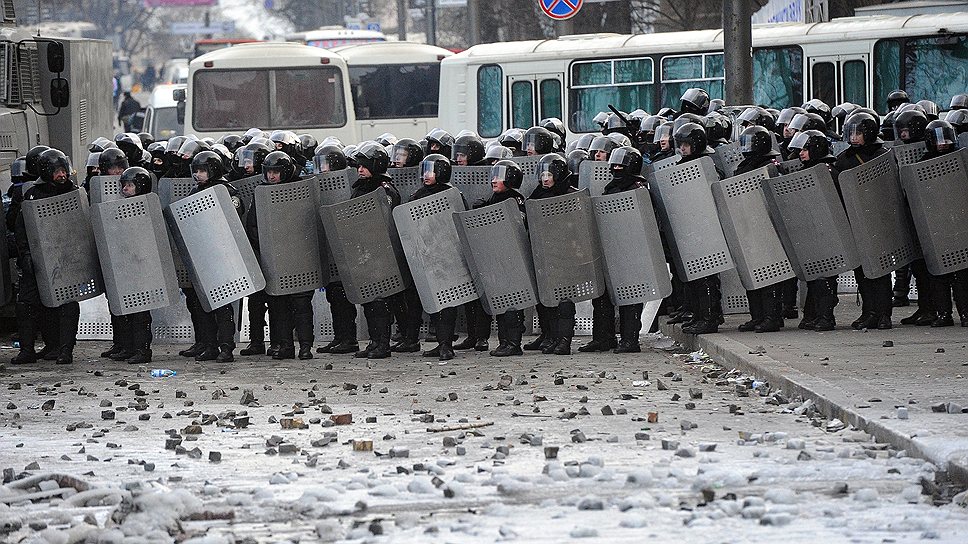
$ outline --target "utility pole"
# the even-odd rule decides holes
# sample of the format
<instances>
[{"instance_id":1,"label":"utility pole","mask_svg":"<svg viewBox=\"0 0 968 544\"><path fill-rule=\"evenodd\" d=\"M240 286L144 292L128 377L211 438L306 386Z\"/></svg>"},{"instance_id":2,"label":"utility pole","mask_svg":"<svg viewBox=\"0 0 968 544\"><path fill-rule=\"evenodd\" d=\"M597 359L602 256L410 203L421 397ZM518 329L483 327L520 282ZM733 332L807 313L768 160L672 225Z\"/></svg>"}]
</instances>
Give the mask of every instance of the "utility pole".
<instances>
[{"instance_id":1,"label":"utility pole","mask_svg":"<svg viewBox=\"0 0 968 544\"><path fill-rule=\"evenodd\" d=\"M724 41L725 95L726 104L735 105L752 104L753 99L752 92L753 81L752 68L751 10L749 0L722 0Z\"/></svg>"},{"instance_id":2,"label":"utility pole","mask_svg":"<svg viewBox=\"0 0 968 544\"><path fill-rule=\"evenodd\" d=\"M472 46L481 43L480 15L479 8L479 0L467 0L468 23L470 30L470 45Z\"/></svg>"},{"instance_id":3,"label":"utility pole","mask_svg":"<svg viewBox=\"0 0 968 544\"><path fill-rule=\"evenodd\" d=\"M427 5L427 13L426 17L427 21L427 43L431 45L437 45L436 18L436 0L428 0Z\"/></svg>"},{"instance_id":4,"label":"utility pole","mask_svg":"<svg viewBox=\"0 0 968 544\"><path fill-rule=\"evenodd\" d=\"M397 15L398 37L400 41L406 41L407 37L407 0L397 0Z\"/></svg>"}]
</instances>

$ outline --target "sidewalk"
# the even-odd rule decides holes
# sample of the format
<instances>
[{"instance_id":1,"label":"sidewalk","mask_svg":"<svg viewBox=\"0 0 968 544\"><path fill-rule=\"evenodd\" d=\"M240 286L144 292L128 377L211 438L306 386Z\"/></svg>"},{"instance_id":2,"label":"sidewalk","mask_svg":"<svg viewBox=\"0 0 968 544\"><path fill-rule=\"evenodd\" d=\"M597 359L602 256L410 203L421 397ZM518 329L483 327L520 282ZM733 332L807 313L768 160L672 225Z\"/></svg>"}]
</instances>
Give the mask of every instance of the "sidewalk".
<instances>
[{"instance_id":1,"label":"sidewalk","mask_svg":"<svg viewBox=\"0 0 968 544\"><path fill-rule=\"evenodd\" d=\"M786 328L779 332L762 334L738 332L735 328L749 317L745 314L728 316L719 333L697 336L682 334L680 326L661 325L661 331L691 350L701 349L725 366L741 369L787 392L814 400L822 412L831 417L836 417L872 435L878 440L930 461L961 483L968 483L968 413L935 413L931 406L952 403L968 411L968 329L957 326L939 329L898 325L899 320L914 312L915 307L895 308L893 330L864 332L850 329L850 323L861 314L854 295L842 296L836 311L838 330L821 333L797 329L798 320L786 320ZM909 419L899 419L897 407L907 407Z\"/></svg>"}]
</instances>

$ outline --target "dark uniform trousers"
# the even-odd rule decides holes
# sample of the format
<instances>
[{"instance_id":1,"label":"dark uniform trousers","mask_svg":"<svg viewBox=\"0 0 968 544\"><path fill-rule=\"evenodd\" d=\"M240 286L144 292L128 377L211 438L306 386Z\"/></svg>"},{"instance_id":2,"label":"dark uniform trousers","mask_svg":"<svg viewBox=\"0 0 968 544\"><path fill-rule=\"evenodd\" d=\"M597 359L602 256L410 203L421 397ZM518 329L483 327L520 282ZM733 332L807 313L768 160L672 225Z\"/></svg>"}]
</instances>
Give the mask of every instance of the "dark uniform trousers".
<instances>
[{"instance_id":1,"label":"dark uniform trousers","mask_svg":"<svg viewBox=\"0 0 968 544\"><path fill-rule=\"evenodd\" d=\"M463 305L465 316L468 337L474 338L476 340L489 340L491 333L492 316L486 313L480 299L468 302Z\"/></svg>"},{"instance_id":2,"label":"dark uniform trousers","mask_svg":"<svg viewBox=\"0 0 968 544\"><path fill-rule=\"evenodd\" d=\"M213 347L218 347L224 345L231 349L235 349L234 336L236 329L234 309L231 304L222 306L211 312L206 312L203 308L195 288L184 288L183 292L186 297L186 304L190 314L197 343L203 343Z\"/></svg>"},{"instance_id":3,"label":"dark uniform trousers","mask_svg":"<svg viewBox=\"0 0 968 544\"><path fill-rule=\"evenodd\" d=\"M509 310L504 313L497 316L498 334L498 339L502 344L506 343L516 347L520 347L523 334L525 329L524 322L524 314L523 310Z\"/></svg>"},{"instance_id":4,"label":"dark uniform trousers","mask_svg":"<svg viewBox=\"0 0 968 544\"><path fill-rule=\"evenodd\" d=\"M47 347L62 349L68 347L72 349L76 343L76 337L79 320L79 303L70 302L57 307L47 307L42 304L29 252L18 256L18 288L16 309L15 309L20 331L21 349L32 351L34 347L38 328Z\"/></svg>"},{"instance_id":5,"label":"dark uniform trousers","mask_svg":"<svg viewBox=\"0 0 968 544\"><path fill-rule=\"evenodd\" d=\"M356 306L348 301L342 282L332 282L326 285L325 293L327 301L330 305L331 314L333 319L334 339L344 343L357 343L357 331L356 327L357 311Z\"/></svg>"}]
</instances>

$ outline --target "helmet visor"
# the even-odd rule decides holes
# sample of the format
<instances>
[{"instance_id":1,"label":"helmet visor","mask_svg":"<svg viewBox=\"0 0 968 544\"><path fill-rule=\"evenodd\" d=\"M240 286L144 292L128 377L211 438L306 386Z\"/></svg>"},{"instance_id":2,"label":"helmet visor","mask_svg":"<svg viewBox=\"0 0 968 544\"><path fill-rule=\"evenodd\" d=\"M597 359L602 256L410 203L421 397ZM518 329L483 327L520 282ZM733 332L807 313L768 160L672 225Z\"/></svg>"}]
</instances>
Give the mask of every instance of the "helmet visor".
<instances>
[{"instance_id":1,"label":"helmet visor","mask_svg":"<svg viewBox=\"0 0 968 544\"><path fill-rule=\"evenodd\" d=\"M619 148L612 151L608 161L609 166L622 166L626 165L628 161L630 161L631 157L629 157L629 151L623 148Z\"/></svg>"},{"instance_id":2,"label":"helmet visor","mask_svg":"<svg viewBox=\"0 0 968 544\"><path fill-rule=\"evenodd\" d=\"M946 127L937 127L929 130L933 136L932 138L938 146L947 144L951 145L956 142L956 136L952 128Z\"/></svg>"},{"instance_id":3,"label":"helmet visor","mask_svg":"<svg viewBox=\"0 0 968 544\"><path fill-rule=\"evenodd\" d=\"M754 137L757 133L744 133L740 135L739 142L739 148L742 153L749 153L753 151L753 145Z\"/></svg>"},{"instance_id":4,"label":"helmet visor","mask_svg":"<svg viewBox=\"0 0 968 544\"><path fill-rule=\"evenodd\" d=\"M741 123L754 124L759 115L758 109L754 107L751 107L744 110L740 115L738 119Z\"/></svg>"},{"instance_id":5,"label":"helmet visor","mask_svg":"<svg viewBox=\"0 0 968 544\"><path fill-rule=\"evenodd\" d=\"M391 150L391 157L394 164L406 164L409 157L409 148L405 145L394 145Z\"/></svg>"},{"instance_id":6,"label":"helmet visor","mask_svg":"<svg viewBox=\"0 0 968 544\"><path fill-rule=\"evenodd\" d=\"M258 150L244 149L244 148L237 151L237 158L239 166L243 168L253 167L251 168L258 169L261 165L257 164L258 160Z\"/></svg>"},{"instance_id":7,"label":"helmet visor","mask_svg":"<svg viewBox=\"0 0 968 544\"><path fill-rule=\"evenodd\" d=\"M783 125L789 124L795 116L797 112L791 108L784 108L780 113L777 119L776 124Z\"/></svg>"},{"instance_id":8,"label":"helmet visor","mask_svg":"<svg viewBox=\"0 0 968 544\"><path fill-rule=\"evenodd\" d=\"M425 160L420 163L420 179L425 180L428 174L436 174L436 160Z\"/></svg>"},{"instance_id":9,"label":"helmet visor","mask_svg":"<svg viewBox=\"0 0 968 544\"><path fill-rule=\"evenodd\" d=\"M491 168L490 175L490 179L492 180L496 179L502 181L506 181L509 168L506 166L500 165L496 165Z\"/></svg>"},{"instance_id":10,"label":"helmet visor","mask_svg":"<svg viewBox=\"0 0 968 544\"><path fill-rule=\"evenodd\" d=\"M805 132L798 132L793 138L788 146L789 149L794 150L799 150L804 148L809 140L809 135Z\"/></svg>"},{"instance_id":11,"label":"helmet visor","mask_svg":"<svg viewBox=\"0 0 968 544\"><path fill-rule=\"evenodd\" d=\"M26 173L26 160L22 158L18 158L10 164L10 173L11 177L23 177ZM95 157L95 161L94 166L98 165L97 164L97 157ZM91 155L100 155L92 153Z\"/></svg>"},{"instance_id":12,"label":"helmet visor","mask_svg":"<svg viewBox=\"0 0 968 544\"><path fill-rule=\"evenodd\" d=\"M668 141L672 138L673 125L669 124L663 124L658 127L655 132L655 135L653 139L653 143L658 144L664 141Z\"/></svg>"}]
</instances>

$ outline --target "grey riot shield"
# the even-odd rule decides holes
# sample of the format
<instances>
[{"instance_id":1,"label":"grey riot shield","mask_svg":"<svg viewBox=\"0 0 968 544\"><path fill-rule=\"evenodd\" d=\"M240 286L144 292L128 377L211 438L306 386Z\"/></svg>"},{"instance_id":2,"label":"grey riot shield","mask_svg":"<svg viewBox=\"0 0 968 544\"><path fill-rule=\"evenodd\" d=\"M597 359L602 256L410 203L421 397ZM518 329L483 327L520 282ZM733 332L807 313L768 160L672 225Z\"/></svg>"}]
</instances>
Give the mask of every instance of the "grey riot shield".
<instances>
[{"instance_id":1,"label":"grey riot shield","mask_svg":"<svg viewBox=\"0 0 968 544\"><path fill-rule=\"evenodd\" d=\"M319 188L319 201L321 205L331 205L348 200L351 197L354 169L346 168L341 170L320 173L313 177L317 181Z\"/></svg>"},{"instance_id":2,"label":"grey riot shield","mask_svg":"<svg viewBox=\"0 0 968 544\"><path fill-rule=\"evenodd\" d=\"M732 142L727 144L722 144L716 147L714 155L712 157L717 167L721 171L728 177L733 176L737 165L745 159L740 149L739 142Z\"/></svg>"},{"instance_id":3,"label":"grey riot shield","mask_svg":"<svg viewBox=\"0 0 968 544\"><path fill-rule=\"evenodd\" d=\"M485 310L490 315L500 315L509 310L523 310L534 306L538 301L538 293L527 230L516 202L512 198L502 202L477 209L453 214L462 245L464 254Z\"/></svg>"},{"instance_id":4,"label":"grey riot shield","mask_svg":"<svg viewBox=\"0 0 968 544\"><path fill-rule=\"evenodd\" d=\"M856 268L860 262L848 221L829 170L826 164L820 164L808 169L765 181L765 194L771 217L795 272L800 279L807 281L839 274Z\"/></svg>"},{"instance_id":5,"label":"grey riot shield","mask_svg":"<svg viewBox=\"0 0 968 544\"><path fill-rule=\"evenodd\" d=\"M113 315L123 315L166 307L178 300L178 284L167 231L159 199L156 194L150 194L110 201L94 206L92 210L92 224L109 306Z\"/></svg>"},{"instance_id":6,"label":"grey riot shield","mask_svg":"<svg viewBox=\"0 0 968 544\"><path fill-rule=\"evenodd\" d=\"M966 132L959 135L958 136L959 149L961 149L968 148L968 132Z\"/></svg>"},{"instance_id":7,"label":"grey riot shield","mask_svg":"<svg viewBox=\"0 0 968 544\"><path fill-rule=\"evenodd\" d=\"M894 156L898 165L901 166L918 162L926 152L926 146L924 141L910 144L904 144L899 142L890 149Z\"/></svg>"},{"instance_id":8,"label":"grey riot shield","mask_svg":"<svg viewBox=\"0 0 968 544\"><path fill-rule=\"evenodd\" d=\"M393 185L398 191L401 197L401 203L405 203L409 202L414 192L422 186L422 181L420 177L420 166L413 166L415 167L389 168L386 174L391 177Z\"/></svg>"},{"instance_id":9,"label":"grey riot shield","mask_svg":"<svg viewBox=\"0 0 968 544\"><path fill-rule=\"evenodd\" d=\"M561 300L570 300L576 302L596 298L605 291L604 265L591 200L587 190L550 198L526 201L528 225L540 302L546 306L557 306Z\"/></svg>"},{"instance_id":10,"label":"grey riot shield","mask_svg":"<svg viewBox=\"0 0 968 544\"><path fill-rule=\"evenodd\" d=\"M676 165L680 157L674 154L673 156L653 162L645 164L643 164L642 172L642 176L646 178L651 184L654 183L655 173L662 170Z\"/></svg>"},{"instance_id":11,"label":"grey riot shield","mask_svg":"<svg viewBox=\"0 0 968 544\"><path fill-rule=\"evenodd\" d=\"M82 188L57 196L34 200L25 200L22 205L22 212L42 305L49 307L57 307L69 302L86 300L103 293L103 285L91 223L89 206L86 193Z\"/></svg>"},{"instance_id":12,"label":"grey riot shield","mask_svg":"<svg viewBox=\"0 0 968 544\"><path fill-rule=\"evenodd\" d=\"M606 185L613 179L607 161L594 161L586 160L581 162L579 169L579 189L588 189L591 196L594 197L601 196Z\"/></svg>"},{"instance_id":13,"label":"grey riot shield","mask_svg":"<svg viewBox=\"0 0 968 544\"><path fill-rule=\"evenodd\" d=\"M652 187L656 193L665 232L679 276L684 282L702 278L734 267L709 185L719 179L712 158L705 157L663 169L655 172Z\"/></svg>"},{"instance_id":14,"label":"grey riot shield","mask_svg":"<svg viewBox=\"0 0 968 544\"><path fill-rule=\"evenodd\" d=\"M723 313L727 315L749 313L749 302L746 295L747 291L743 284L741 277L737 269L731 269L723 272L719 274L720 281L721 301Z\"/></svg>"},{"instance_id":15,"label":"grey riot shield","mask_svg":"<svg viewBox=\"0 0 968 544\"><path fill-rule=\"evenodd\" d=\"M164 209L174 202L189 195L196 185L195 181L191 178L161 178L159 181L158 191L162 209Z\"/></svg>"},{"instance_id":16,"label":"grey riot shield","mask_svg":"<svg viewBox=\"0 0 968 544\"><path fill-rule=\"evenodd\" d=\"M228 191L224 185L219 184L177 201L164 210L165 217L200 301L205 311L212 311L265 288L266 282L250 244L244 232L242 224Z\"/></svg>"},{"instance_id":17,"label":"grey riot shield","mask_svg":"<svg viewBox=\"0 0 968 544\"><path fill-rule=\"evenodd\" d=\"M480 295L476 290L472 276L463 255L462 247L453 218L453 213L464 211L465 207L460 192L452 188L396 207L392 213L395 224L422 306L427 313L432 313L478 299Z\"/></svg>"},{"instance_id":18,"label":"grey riot shield","mask_svg":"<svg viewBox=\"0 0 968 544\"><path fill-rule=\"evenodd\" d=\"M968 268L968 213L968 149L961 149L939 157L900 167L900 177L902 186L905 191L928 270L932 275L940 275Z\"/></svg>"},{"instance_id":19,"label":"grey riot shield","mask_svg":"<svg viewBox=\"0 0 968 544\"><path fill-rule=\"evenodd\" d=\"M523 178L522 185L519 191L522 195L530 195L539 183L537 177L537 166L541 156L524 156L520 157L513 157L511 160L519 165L523 171Z\"/></svg>"},{"instance_id":20,"label":"grey riot shield","mask_svg":"<svg viewBox=\"0 0 968 544\"><path fill-rule=\"evenodd\" d=\"M896 163L890 153L885 153L861 165L841 172L839 176L839 183L850 226L859 255L864 274L867 278L876 278L892 272L921 257L920 250L905 198L901 190Z\"/></svg>"},{"instance_id":21,"label":"grey riot shield","mask_svg":"<svg viewBox=\"0 0 968 544\"><path fill-rule=\"evenodd\" d=\"M245 214L252 208L252 203L254 196L255 188L264 183L264 177L261 173L256 175L250 176L231 182L230 185L236 189L239 197L243 204Z\"/></svg>"},{"instance_id":22,"label":"grey riot shield","mask_svg":"<svg viewBox=\"0 0 968 544\"><path fill-rule=\"evenodd\" d=\"M490 173L491 167L487 166L452 166L451 185L460 190L468 204L473 206L476 202L490 198L493 193L491 186Z\"/></svg>"},{"instance_id":23,"label":"grey riot shield","mask_svg":"<svg viewBox=\"0 0 968 544\"><path fill-rule=\"evenodd\" d=\"M408 283L404 270L400 265L402 250L390 216L390 204L384 191L378 190L342 203L320 207L319 212L326 235L331 257L339 269L339 279L343 284L348 300L355 304L362 304L403 291Z\"/></svg>"},{"instance_id":24,"label":"grey riot shield","mask_svg":"<svg viewBox=\"0 0 968 544\"><path fill-rule=\"evenodd\" d=\"M266 282L265 290L268 295L278 296L314 290L325 285L327 269L323 269L317 225L318 221L315 192L317 187L315 178L288 183L269 185L261 185L255 188L254 199L256 212L258 216L259 259Z\"/></svg>"},{"instance_id":25,"label":"grey riot shield","mask_svg":"<svg viewBox=\"0 0 968 544\"><path fill-rule=\"evenodd\" d=\"M95 176L90 179L89 188L90 204L93 206L105 202L122 198L119 175L113 176Z\"/></svg>"},{"instance_id":26,"label":"grey riot shield","mask_svg":"<svg viewBox=\"0 0 968 544\"><path fill-rule=\"evenodd\" d=\"M771 220L762 188L762 182L770 177L770 167L763 167L745 174L733 177L712 184L712 192L717 208L721 224L732 256L736 264L737 274L746 290L753 290L772 285L795 276L793 269Z\"/></svg>"},{"instance_id":27,"label":"grey riot shield","mask_svg":"<svg viewBox=\"0 0 968 544\"><path fill-rule=\"evenodd\" d=\"M798 159L793 159L791 160L783 161L779 163L777 168L780 174L784 175L799 171L803 169L803 163Z\"/></svg>"},{"instance_id":28,"label":"grey riot shield","mask_svg":"<svg viewBox=\"0 0 968 544\"><path fill-rule=\"evenodd\" d=\"M596 223L607 275L610 298L616 306L636 304L663 299L671 294L672 288L669 272L665 259L655 214L648 189L640 188L636 190L601 196L592 197Z\"/></svg>"},{"instance_id":29,"label":"grey riot shield","mask_svg":"<svg viewBox=\"0 0 968 544\"><path fill-rule=\"evenodd\" d=\"M838 156L849 148L850 146L849 142L839 141L835 141L831 143L831 153L836 156Z\"/></svg>"}]
</instances>

